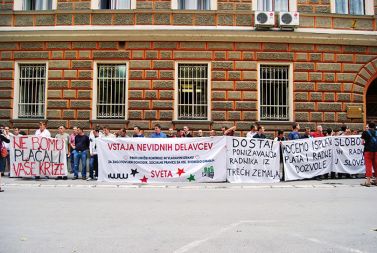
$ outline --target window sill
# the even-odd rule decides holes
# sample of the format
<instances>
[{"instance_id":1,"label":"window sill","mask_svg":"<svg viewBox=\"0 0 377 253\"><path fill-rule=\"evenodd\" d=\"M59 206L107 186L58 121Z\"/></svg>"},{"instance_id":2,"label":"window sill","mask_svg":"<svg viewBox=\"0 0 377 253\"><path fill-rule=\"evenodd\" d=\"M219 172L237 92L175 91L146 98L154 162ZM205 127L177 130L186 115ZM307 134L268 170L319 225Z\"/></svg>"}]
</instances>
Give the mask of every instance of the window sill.
<instances>
[{"instance_id":1,"label":"window sill","mask_svg":"<svg viewBox=\"0 0 377 253\"><path fill-rule=\"evenodd\" d=\"M19 119L11 119L10 122L13 123L33 123L46 122L47 124L48 120L44 118L23 118Z\"/></svg>"},{"instance_id":2,"label":"window sill","mask_svg":"<svg viewBox=\"0 0 377 253\"><path fill-rule=\"evenodd\" d=\"M257 124L264 126L279 125L291 125L296 122L288 121L259 121L254 123Z\"/></svg>"},{"instance_id":3,"label":"window sill","mask_svg":"<svg viewBox=\"0 0 377 253\"><path fill-rule=\"evenodd\" d=\"M97 119L93 120L90 120L91 123L94 124L106 125L109 124L128 124L129 122L130 121L123 119L125 120L119 119Z\"/></svg>"},{"instance_id":4,"label":"window sill","mask_svg":"<svg viewBox=\"0 0 377 253\"><path fill-rule=\"evenodd\" d=\"M173 120L172 123L175 124L182 124L193 125L197 124L206 125L210 125L214 122L213 121L207 120Z\"/></svg>"}]
</instances>

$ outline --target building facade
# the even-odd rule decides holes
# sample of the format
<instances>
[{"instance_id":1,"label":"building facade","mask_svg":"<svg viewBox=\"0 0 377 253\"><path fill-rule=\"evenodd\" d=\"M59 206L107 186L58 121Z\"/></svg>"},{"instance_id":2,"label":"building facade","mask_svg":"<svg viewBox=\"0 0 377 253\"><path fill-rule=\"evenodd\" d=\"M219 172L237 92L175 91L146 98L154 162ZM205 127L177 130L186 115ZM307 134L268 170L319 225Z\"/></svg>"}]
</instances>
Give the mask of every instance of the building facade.
<instances>
[{"instance_id":1,"label":"building facade","mask_svg":"<svg viewBox=\"0 0 377 253\"><path fill-rule=\"evenodd\" d=\"M47 120L50 130L62 125L69 127L80 126L87 130L97 124L108 125L113 129L124 127L131 129L137 125L144 129L153 129L154 124L160 123L164 129L189 125L192 129L217 130L224 126L237 126L238 134L244 135L254 121L263 124L270 133L280 129L289 130L292 122L299 122L301 126L314 129L317 124L335 129L344 123L352 129L362 129L366 121L377 120L377 0L145 0L94 0L90 1L56 0L1 0L0 8L0 122L29 131L36 128L38 121ZM299 13L298 27L281 27L279 20L284 12ZM274 14L272 27L259 26L256 16L260 11Z\"/></svg>"}]
</instances>

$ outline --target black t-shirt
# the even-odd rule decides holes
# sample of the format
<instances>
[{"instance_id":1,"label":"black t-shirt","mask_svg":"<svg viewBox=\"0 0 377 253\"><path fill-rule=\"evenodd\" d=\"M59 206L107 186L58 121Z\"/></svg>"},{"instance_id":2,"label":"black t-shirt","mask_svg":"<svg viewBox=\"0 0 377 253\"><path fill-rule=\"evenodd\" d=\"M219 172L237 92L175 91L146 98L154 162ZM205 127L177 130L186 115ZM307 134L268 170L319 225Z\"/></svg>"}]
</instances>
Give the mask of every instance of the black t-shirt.
<instances>
[{"instance_id":1,"label":"black t-shirt","mask_svg":"<svg viewBox=\"0 0 377 253\"><path fill-rule=\"evenodd\" d=\"M365 141L364 144L364 152L377 152L377 150L373 150L371 147L371 142L372 136L376 136L376 131L372 129L367 130L369 131L364 131L361 136L361 138Z\"/></svg>"}]
</instances>

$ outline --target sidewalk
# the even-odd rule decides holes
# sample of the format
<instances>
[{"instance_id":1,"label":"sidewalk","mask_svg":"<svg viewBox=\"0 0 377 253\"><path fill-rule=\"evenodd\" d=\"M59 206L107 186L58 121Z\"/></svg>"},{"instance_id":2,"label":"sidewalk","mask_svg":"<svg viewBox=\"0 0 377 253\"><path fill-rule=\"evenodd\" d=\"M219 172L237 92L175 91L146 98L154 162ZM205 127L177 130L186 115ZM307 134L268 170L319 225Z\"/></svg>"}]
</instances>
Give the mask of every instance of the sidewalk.
<instances>
[{"instance_id":1,"label":"sidewalk","mask_svg":"<svg viewBox=\"0 0 377 253\"><path fill-rule=\"evenodd\" d=\"M296 188L331 188L354 187L363 187L359 184L365 181L363 178L353 179L335 179L313 180L307 180L283 182L266 184L248 183L228 183L224 182L220 183L150 183L146 184L136 183L122 183L116 182L116 183L92 181L80 180L82 179L72 180L70 176L68 180L42 179L38 180L25 178L16 178L2 177L2 187L73 187L96 188L151 188L194 189L253 189ZM373 188L377 188L377 187L370 187Z\"/></svg>"}]
</instances>

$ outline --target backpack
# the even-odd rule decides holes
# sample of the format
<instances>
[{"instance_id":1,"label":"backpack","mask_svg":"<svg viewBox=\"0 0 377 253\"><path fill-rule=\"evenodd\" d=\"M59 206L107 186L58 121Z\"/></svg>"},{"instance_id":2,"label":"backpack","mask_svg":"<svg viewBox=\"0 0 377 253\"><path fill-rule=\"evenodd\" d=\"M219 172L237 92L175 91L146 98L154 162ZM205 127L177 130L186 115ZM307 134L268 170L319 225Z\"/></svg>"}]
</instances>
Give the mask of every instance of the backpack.
<instances>
[{"instance_id":1,"label":"backpack","mask_svg":"<svg viewBox=\"0 0 377 253\"><path fill-rule=\"evenodd\" d=\"M369 135L371 138L369 144L370 149L371 147L371 151L376 152L377 152L377 134L375 130L374 135L374 137L372 134L369 130L367 131Z\"/></svg>"}]
</instances>

